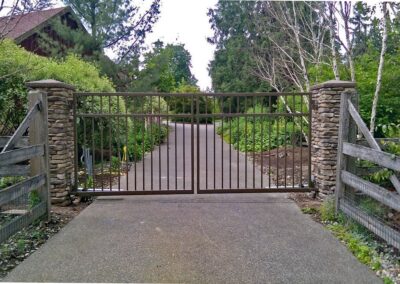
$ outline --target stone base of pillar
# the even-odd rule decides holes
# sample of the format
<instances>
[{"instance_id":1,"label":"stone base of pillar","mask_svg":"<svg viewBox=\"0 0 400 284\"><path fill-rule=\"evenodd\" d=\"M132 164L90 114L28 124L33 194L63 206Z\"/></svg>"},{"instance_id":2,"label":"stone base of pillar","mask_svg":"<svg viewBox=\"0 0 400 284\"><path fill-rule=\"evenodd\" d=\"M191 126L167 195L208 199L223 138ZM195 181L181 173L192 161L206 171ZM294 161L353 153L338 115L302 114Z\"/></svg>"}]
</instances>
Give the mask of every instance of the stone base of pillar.
<instances>
[{"instance_id":1,"label":"stone base of pillar","mask_svg":"<svg viewBox=\"0 0 400 284\"><path fill-rule=\"evenodd\" d=\"M48 98L48 111L49 155L50 179L50 192L52 204L64 206L71 204L70 191L71 193L74 177L74 170L73 166L74 156L74 144L73 107L73 95L74 87L70 85L54 80L44 80L26 83L31 90L45 92Z\"/></svg>"},{"instance_id":2,"label":"stone base of pillar","mask_svg":"<svg viewBox=\"0 0 400 284\"><path fill-rule=\"evenodd\" d=\"M355 92L355 82L339 81L333 80L317 85L312 88L312 136L311 147L312 157L311 159L313 179L317 190L323 194L331 194L334 192L336 183L336 173L337 153L340 107L341 94L345 92Z\"/></svg>"}]
</instances>

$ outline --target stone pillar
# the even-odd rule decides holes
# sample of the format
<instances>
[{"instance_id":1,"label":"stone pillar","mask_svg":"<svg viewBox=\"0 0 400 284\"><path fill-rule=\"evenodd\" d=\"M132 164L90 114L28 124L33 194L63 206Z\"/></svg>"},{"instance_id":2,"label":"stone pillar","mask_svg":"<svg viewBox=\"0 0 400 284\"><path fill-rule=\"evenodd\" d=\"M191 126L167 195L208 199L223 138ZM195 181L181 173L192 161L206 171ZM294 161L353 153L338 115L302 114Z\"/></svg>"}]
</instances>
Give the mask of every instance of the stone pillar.
<instances>
[{"instance_id":1,"label":"stone pillar","mask_svg":"<svg viewBox=\"0 0 400 284\"><path fill-rule=\"evenodd\" d=\"M73 95L74 87L70 85L54 80L44 80L40 81L28 82L27 85L30 89L47 93L48 103L48 118L49 150L50 184L50 192L52 204L64 206L71 203L70 194L73 185L74 173L74 139L73 112Z\"/></svg>"},{"instance_id":2,"label":"stone pillar","mask_svg":"<svg viewBox=\"0 0 400 284\"><path fill-rule=\"evenodd\" d=\"M341 81L332 80L312 87L312 136L311 147L312 157L311 161L312 167L312 175L315 187L321 194L330 194L334 192L336 181L336 174L337 152L341 94L349 92L355 93L355 82Z\"/></svg>"}]
</instances>

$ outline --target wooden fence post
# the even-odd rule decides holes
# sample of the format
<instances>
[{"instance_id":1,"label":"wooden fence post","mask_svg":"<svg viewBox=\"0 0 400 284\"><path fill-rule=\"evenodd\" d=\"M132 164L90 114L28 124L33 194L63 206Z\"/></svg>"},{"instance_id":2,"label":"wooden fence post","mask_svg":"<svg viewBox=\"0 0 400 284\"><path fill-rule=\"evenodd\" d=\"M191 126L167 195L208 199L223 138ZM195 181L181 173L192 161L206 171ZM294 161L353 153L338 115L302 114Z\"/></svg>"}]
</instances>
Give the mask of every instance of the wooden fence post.
<instances>
[{"instance_id":1,"label":"wooden fence post","mask_svg":"<svg viewBox=\"0 0 400 284\"><path fill-rule=\"evenodd\" d=\"M338 141L337 164L336 177L335 200L335 207L336 213L338 213L340 200L343 196L344 192L344 185L341 179L341 171L346 170L347 162L346 163L347 157L343 153L343 142L348 142L348 138L349 132L348 130L350 117L348 110L348 103L349 93L343 93L341 97L340 110L339 130L338 137Z\"/></svg>"},{"instance_id":2,"label":"wooden fence post","mask_svg":"<svg viewBox=\"0 0 400 284\"><path fill-rule=\"evenodd\" d=\"M34 106L38 100L41 102L39 106L40 110L32 121L29 127L29 141L30 145L44 144L44 155L38 157L32 158L30 162L31 167L31 176L39 175L40 174L45 173L46 177L46 180L44 185L38 189L39 196L42 202L46 202L47 219L50 219L50 209L51 207L49 186L50 182L49 165L49 157L48 134L48 114L47 93L35 90L31 90L28 95L29 105L30 108Z\"/></svg>"},{"instance_id":3,"label":"wooden fence post","mask_svg":"<svg viewBox=\"0 0 400 284\"><path fill-rule=\"evenodd\" d=\"M343 198L344 194L345 186L341 178L341 174L342 170L348 171L353 169L355 160L349 158L343 154L343 146L344 142L350 142L355 143L356 139L357 129L356 125L351 119L349 112L349 100L357 103L357 97L354 92L347 92L349 91L341 93L340 112L339 129L338 138L337 161L336 177L335 200L335 207L336 213L338 213L340 200Z\"/></svg>"}]
</instances>

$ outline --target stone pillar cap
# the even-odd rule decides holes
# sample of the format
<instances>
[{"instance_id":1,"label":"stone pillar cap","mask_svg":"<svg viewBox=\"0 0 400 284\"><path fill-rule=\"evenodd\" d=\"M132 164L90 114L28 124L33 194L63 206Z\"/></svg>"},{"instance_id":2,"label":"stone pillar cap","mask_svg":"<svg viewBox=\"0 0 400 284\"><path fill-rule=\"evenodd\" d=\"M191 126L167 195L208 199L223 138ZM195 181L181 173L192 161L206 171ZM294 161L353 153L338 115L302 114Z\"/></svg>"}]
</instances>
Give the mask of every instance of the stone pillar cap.
<instances>
[{"instance_id":1,"label":"stone pillar cap","mask_svg":"<svg viewBox=\"0 0 400 284\"><path fill-rule=\"evenodd\" d=\"M318 90L324 88L355 88L356 86L356 82L350 81L332 80L328 81L315 85L311 87L311 90Z\"/></svg>"},{"instance_id":2,"label":"stone pillar cap","mask_svg":"<svg viewBox=\"0 0 400 284\"><path fill-rule=\"evenodd\" d=\"M75 90L75 87L69 84L55 80L51 79L44 79L46 80L33 81L27 82L26 85L27 87L32 88L62 88L71 90Z\"/></svg>"}]
</instances>

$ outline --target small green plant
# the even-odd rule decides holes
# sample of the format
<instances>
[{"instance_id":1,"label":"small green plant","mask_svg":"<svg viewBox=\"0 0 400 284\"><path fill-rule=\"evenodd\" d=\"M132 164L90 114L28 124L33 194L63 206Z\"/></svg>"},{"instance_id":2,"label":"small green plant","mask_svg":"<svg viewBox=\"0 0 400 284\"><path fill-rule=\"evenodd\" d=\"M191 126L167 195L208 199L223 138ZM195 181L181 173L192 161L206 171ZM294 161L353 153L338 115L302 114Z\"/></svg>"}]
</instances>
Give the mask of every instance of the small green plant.
<instances>
[{"instance_id":1,"label":"small green plant","mask_svg":"<svg viewBox=\"0 0 400 284\"><path fill-rule=\"evenodd\" d=\"M23 180L25 178L17 176L15 177L6 177L0 178L0 190L6 188L19 182Z\"/></svg>"},{"instance_id":2,"label":"small green plant","mask_svg":"<svg viewBox=\"0 0 400 284\"><path fill-rule=\"evenodd\" d=\"M313 207L304 207L306 208L302 208L301 211L305 214L314 214L318 213L318 209Z\"/></svg>"},{"instance_id":3,"label":"small green plant","mask_svg":"<svg viewBox=\"0 0 400 284\"><path fill-rule=\"evenodd\" d=\"M93 188L94 186L94 181L92 176L88 176L86 180L86 188Z\"/></svg>"},{"instance_id":4,"label":"small green plant","mask_svg":"<svg viewBox=\"0 0 400 284\"><path fill-rule=\"evenodd\" d=\"M385 276L383 279L384 284L394 284L394 283L389 277Z\"/></svg>"},{"instance_id":5,"label":"small green plant","mask_svg":"<svg viewBox=\"0 0 400 284\"><path fill-rule=\"evenodd\" d=\"M377 254L373 248L369 247L365 241L362 236L353 233L349 228L349 227L344 224L340 223L335 223L327 226L329 230L331 230L337 238L345 243L348 248L357 258L361 262L369 266L373 269L379 269L381 265L379 261L376 256Z\"/></svg>"},{"instance_id":6,"label":"small green plant","mask_svg":"<svg viewBox=\"0 0 400 284\"><path fill-rule=\"evenodd\" d=\"M19 253L23 253L25 251L26 241L23 239L18 239L17 242L17 249Z\"/></svg>"},{"instance_id":7,"label":"small green plant","mask_svg":"<svg viewBox=\"0 0 400 284\"><path fill-rule=\"evenodd\" d=\"M400 143L396 143L391 141L384 143L384 147L386 152L396 155L400 155Z\"/></svg>"},{"instance_id":8,"label":"small green plant","mask_svg":"<svg viewBox=\"0 0 400 284\"><path fill-rule=\"evenodd\" d=\"M116 172L120 170L121 164L121 162L119 158L114 156L111 159L111 167L112 171Z\"/></svg>"},{"instance_id":9,"label":"small green plant","mask_svg":"<svg viewBox=\"0 0 400 284\"><path fill-rule=\"evenodd\" d=\"M337 221L337 218L335 210L335 201L333 197L327 197L319 209L319 211L321 215L321 220L324 221L334 222Z\"/></svg>"},{"instance_id":10,"label":"small green plant","mask_svg":"<svg viewBox=\"0 0 400 284\"><path fill-rule=\"evenodd\" d=\"M39 204L41 201L40 195L39 195L38 191L34 190L29 193L29 208L32 208Z\"/></svg>"},{"instance_id":11,"label":"small green plant","mask_svg":"<svg viewBox=\"0 0 400 284\"><path fill-rule=\"evenodd\" d=\"M366 178L366 179L372 182L383 186L387 186L390 185L390 176L394 173L390 170L386 169L383 169L371 174L369 174Z\"/></svg>"}]
</instances>

